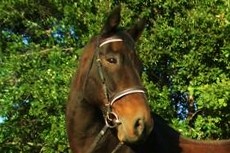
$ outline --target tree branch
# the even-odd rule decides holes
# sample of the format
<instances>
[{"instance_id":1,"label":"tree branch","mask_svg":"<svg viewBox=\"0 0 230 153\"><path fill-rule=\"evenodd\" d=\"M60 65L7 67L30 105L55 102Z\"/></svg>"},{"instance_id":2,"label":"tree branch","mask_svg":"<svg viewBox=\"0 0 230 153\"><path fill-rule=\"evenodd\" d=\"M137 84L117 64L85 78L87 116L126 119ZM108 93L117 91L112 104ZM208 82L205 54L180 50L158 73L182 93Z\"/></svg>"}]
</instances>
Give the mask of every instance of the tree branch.
<instances>
[{"instance_id":1,"label":"tree branch","mask_svg":"<svg viewBox=\"0 0 230 153\"><path fill-rule=\"evenodd\" d=\"M22 57L28 56L36 54L44 54L51 51L55 49L58 49L58 47L52 47L54 48L50 48L42 50L38 52L31 52L19 55ZM75 48L72 47L68 47L70 48L64 48L60 50L67 51L71 51Z\"/></svg>"}]
</instances>

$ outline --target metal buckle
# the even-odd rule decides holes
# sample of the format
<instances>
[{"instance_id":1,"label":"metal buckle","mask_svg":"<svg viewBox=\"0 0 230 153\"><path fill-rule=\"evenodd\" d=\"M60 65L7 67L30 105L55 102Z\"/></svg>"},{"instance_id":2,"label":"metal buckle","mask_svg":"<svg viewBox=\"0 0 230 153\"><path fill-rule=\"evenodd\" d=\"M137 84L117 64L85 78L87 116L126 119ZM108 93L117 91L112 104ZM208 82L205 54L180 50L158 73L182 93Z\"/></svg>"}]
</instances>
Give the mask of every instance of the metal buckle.
<instances>
[{"instance_id":1,"label":"metal buckle","mask_svg":"<svg viewBox=\"0 0 230 153\"><path fill-rule=\"evenodd\" d=\"M121 124L121 122L118 117L116 113L112 112L108 112L106 117L105 120L106 125L110 128L114 128L120 124Z\"/></svg>"}]
</instances>

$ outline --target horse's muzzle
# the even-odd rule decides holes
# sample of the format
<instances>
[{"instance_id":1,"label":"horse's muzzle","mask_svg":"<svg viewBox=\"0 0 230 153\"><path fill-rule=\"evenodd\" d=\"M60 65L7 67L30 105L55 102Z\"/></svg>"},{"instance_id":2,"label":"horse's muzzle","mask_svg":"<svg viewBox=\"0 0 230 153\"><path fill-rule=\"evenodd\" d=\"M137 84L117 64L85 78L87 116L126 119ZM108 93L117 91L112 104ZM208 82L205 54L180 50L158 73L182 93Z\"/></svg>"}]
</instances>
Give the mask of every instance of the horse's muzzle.
<instances>
[{"instance_id":1,"label":"horse's muzzle","mask_svg":"<svg viewBox=\"0 0 230 153\"><path fill-rule=\"evenodd\" d=\"M137 93L129 95L128 95L120 99L123 102L118 102L114 104L113 111L118 115L120 124L117 127L117 131L118 139L123 142L126 143L132 144L141 142L145 140L151 132L153 128L153 120L152 118L150 109L146 102L146 100L145 95L144 97L142 93Z\"/></svg>"}]
</instances>

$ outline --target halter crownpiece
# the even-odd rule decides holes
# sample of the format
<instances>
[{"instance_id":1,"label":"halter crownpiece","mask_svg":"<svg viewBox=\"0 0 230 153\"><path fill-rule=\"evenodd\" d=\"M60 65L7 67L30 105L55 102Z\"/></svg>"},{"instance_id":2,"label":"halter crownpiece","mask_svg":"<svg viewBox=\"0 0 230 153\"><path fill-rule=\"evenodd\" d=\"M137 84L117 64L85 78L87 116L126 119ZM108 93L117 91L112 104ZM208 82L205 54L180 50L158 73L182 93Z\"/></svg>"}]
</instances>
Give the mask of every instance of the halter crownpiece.
<instances>
[{"instance_id":1,"label":"halter crownpiece","mask_svg":"<svg viewBox=\"0 0 230 153\"><path fill-rule=\"evenodd\" d=\"M106 44L113 42L117 42L124 41L120 38L115 38L111 37L107 39L98 46L101 47Z\"/></svg>"}]
</instances>

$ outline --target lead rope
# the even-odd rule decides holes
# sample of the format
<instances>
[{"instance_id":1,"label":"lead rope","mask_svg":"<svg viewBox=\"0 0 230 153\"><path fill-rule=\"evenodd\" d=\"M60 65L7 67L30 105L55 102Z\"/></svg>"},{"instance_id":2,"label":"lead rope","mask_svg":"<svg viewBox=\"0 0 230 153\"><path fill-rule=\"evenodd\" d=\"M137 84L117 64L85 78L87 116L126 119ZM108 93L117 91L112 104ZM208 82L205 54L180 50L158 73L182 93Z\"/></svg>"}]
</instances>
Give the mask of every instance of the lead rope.
<instances>
[{"instance_id":1,"label":"lead rope","mask_svg":"<svg viewBox=\"0 0 230 153\"><path fill-rule=\"evenodd\" d=\"M98 134L94 140L94 141L90 147L87 153L92 153L95 148L97 144L100 140L104 134L105 134L108 129L108 126L105 125L102 129Z\"/></svg>"},{"instance_id":2,"label":"lead rope","mask_svg":"<svg viewBox=\"0 0 230 153\"><path fill-rule=\"evenodd\" d=\"M87 152L88 153L93 153L93 151L96 147L96 146L100 140L105 134L107 131L109 127L108 127L106 124L98 134L94 140L94 141ZM123 144L123 142L120 142L113 150L111 153L115 153L120 149Z\"/></svg>"},{"instance_id":3,"label":"lead rope","mask_svg":"<svg viewBox=\"0 0 230 153\"><path fill-rule=\"evenodd\" d=\"M123 142L120 142L114 149L111 153L116 153L118 149L119 150L123 144Z\"/></svg>"}]
</instances>

